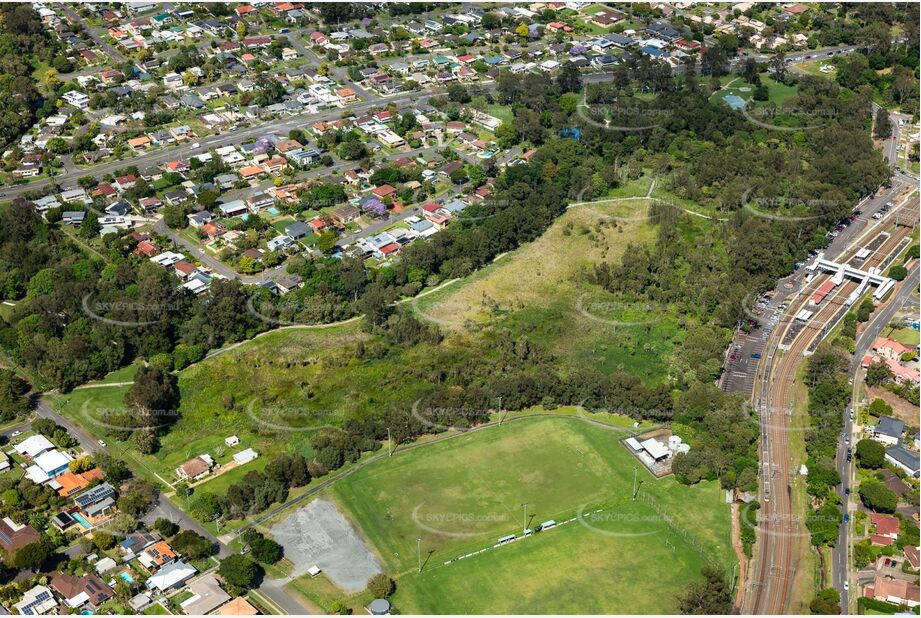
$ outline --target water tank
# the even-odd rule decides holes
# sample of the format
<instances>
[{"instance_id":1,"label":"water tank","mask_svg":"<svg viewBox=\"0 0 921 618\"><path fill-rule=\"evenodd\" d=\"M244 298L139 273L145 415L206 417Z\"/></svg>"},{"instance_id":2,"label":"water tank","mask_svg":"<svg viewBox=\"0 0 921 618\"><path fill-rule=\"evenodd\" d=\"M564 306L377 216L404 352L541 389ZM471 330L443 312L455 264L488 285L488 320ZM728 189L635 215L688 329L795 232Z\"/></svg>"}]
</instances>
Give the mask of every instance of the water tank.
<instances>
[{"instance_id":1,"label":"water tank","mask_svg":"<svg viewBox=\"0 0 921 618\"><path fill-rule=\"evenodd\" d=\"M673 435L668 438L668 448L673 451L677 449L682 442L681 436Z\"/></svg>"}]
</instances>

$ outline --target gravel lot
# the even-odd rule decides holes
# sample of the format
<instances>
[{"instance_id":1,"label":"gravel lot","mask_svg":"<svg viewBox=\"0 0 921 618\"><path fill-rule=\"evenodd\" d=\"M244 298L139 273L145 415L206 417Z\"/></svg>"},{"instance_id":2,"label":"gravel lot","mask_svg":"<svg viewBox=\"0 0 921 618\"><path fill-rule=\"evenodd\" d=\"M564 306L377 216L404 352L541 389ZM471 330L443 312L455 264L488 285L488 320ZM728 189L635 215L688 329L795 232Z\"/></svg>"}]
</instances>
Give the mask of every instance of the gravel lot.
<instances>
[{"instance_id":1,"label":"gravel lot","mask_svg":"<svg viewBox=\"0 0 921 618\"><path fill-rule=\"evenodd\" d=\"M330 501L318 499L301 508L271 529L274 539L284 546L285 556L295 564L295 575L305 574L310 567L315 565L322 569L331 581L346 592L353 593L364 589L369 577L381 572L381 564L361 536Z\"/></svg>"}]
</instances>

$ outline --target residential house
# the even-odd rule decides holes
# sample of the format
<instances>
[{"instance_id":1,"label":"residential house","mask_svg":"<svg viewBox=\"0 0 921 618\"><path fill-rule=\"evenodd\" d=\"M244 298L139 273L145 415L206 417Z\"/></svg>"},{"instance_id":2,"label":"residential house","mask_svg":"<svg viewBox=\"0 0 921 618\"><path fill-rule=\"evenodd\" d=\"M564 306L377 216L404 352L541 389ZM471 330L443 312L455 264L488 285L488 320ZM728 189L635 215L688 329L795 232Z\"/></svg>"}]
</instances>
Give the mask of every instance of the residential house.
<instances>
[{"instance_id":1,"label":"residential house","mask_svg":"<svg viewBox=\"0 0 921 618\"><path fill-rule=\"evenodd\" d=\"M25 592L21 601L13 605L20 615L42 615L51 613L57 608L58 604L49 588L41 585L37 585Z\"/></svg>"},{"instance_id":2,"label":"residential house","mask_svg":"<svg viewBox=\"0 0 921 618\"><path fill-rule=\"evenodd\" d=\"M218 609L216 614L230 616L251 616L258 615L259 611L243 597L236 597Z\"/></svg>"},{"instance_id":3,"label":"residential house","mask_svg":"<svg viewBox=\"0 0 921 618\"><path fill-rule=\"evenodd\" d=\"M865 596L872 599L877 599L897 605L905 605L911 608L917 607L921 602L921 588L916 584L910 581L877 576L873 584L869 586L865 589Z\"/></svg>"},{"instance_id":4,"label":"residential house","mask_svg":"<svg viewBox=\"0 0 921 618\"><path fill-rule=\"evenodd\" d=\"M199 229L206 224L212 221L213 216L209 211L205 210L188 214L187 217L189 224L194 228Z\"/></svg>"},{"instance_id":5,"label":"residential house","mask_svg":"<svg viewBox=\"0 0 921 618\"><path fill-rule=\"evenodd\" d=\"M115 489L108 483L103 483L93 487L82 493L74 497L74 505L81 513L85 518L91 521L104 516L115 509Z\"/></svg>"},{"instance_id":6,"label":"residential house","mask_svg":"<svg viewBox=\"0 0 921 618\"><path fill-rule=\"evenodd\" d=\"M260 192L249 197L246 201L247 206L251 212L256 213L263 209L274 205L275 200L272 196L266 193Z\"/></svg>"},{"instance_id":7,"label":"residential house","mask_svg":"<svg viewBox=\"0 0 921 618\"><path fill-rule=\"evenodd\" d=\"M162 568L173 563L176 559L177 555L171 546L164 540L159 540L135 552L139 561L144 567L153 572L158 571Z\"/></svg>"},{"instance_id":8,"label":"residential house","mask_svg":"<svg viewBox=\"0 0 921 618\"><path fill-rule=\"evenodd\" d=\"M396 195L397 192L395 188L388 184L385 184L374 188L371 192L375 197L383 201L389 199L393 199Z\"/></svg>"},{"instance_id":9,"label":"residential house","mask_svg":"<svg viewBox=\"0 0 921 618\"><path fill-rule=\"evenodd\" d=\"M51 575L49 583L51 588L64 599L65 604L72 609L85 608L89 610L94 610L115 595L113 589L94 573L89 573L79 577L68 573L58 572Z\"/></svg>"},{"instance_id":10,"label":"residential house","mask_svg":"<svg viewBox=\"0 0 921 618\"><path fill-rule=\"evenodd\" d=\"M189 615L206 615L225 604L231 597L220 586L214 575L206 574L188 585L188 590L194 595L182 602L181 606L184 612Z\"/></svg>"},{"instance_id":11,"label":"residential house","mask_svg":"<svg viewBox=\"0 0 921 618\"><path fill-rule=\"evenodd\" d=\"M214 464L214 460L208 455L202 455L197 457L193 458L176 468L175 472L180 479L187 480L197 480L209 474Z\"/></svg>"},{"instance_id":12,"label":"residential house","mask_svg":"<svg viewBox=\"0 0 921 618\"><path fill-rule=\"evenodd\" d=\"M900 521L896 517L882 514L872 513L868 517L876 530L875 534L871 535L872 542L877 545L889 545L898 538L900 527Z\"/></svg>"},{"instance_id":13,"label":"residential house","mask_svg":"<svg viewBox=\"0 0 921 618\"><path fill-rule=\"evenodd\" d=\"M18 524L8 517L5 517L0 520L0 548L9 560L20 549L33 543L38 542L41 538L41 534L28 524Z\"/></svg>"},{"instance_id":14,"label":"residential house","mask_svg":"<svg viewBox=\"0 0 921 618\"><path fill-rule=\"evenodd\" d=\"M147 580L147 587L160 593L179 588L198 571L194 567L182 561L176 561L159 570Z\"/></svg>"},{"instance_id":15,"label":"residential house","mask_svg":"<svg viewBox=\"0 0 921 618\"><path fill-rule=\"evenodd\" d=\"M898 444L904 431L905 424L902 420L887 416L881 416L873 430L873 438L877 441L889 445L894 445Z\"/></svg>"},{"instance_id":16,"label":"residential house","mask_svg":"<svg viewBox=\"0 0 921 618\"><path fill-rule=\"evenodd\" d=\"M57 490L59 495L68 498L85 489L90 486L93 482L103 480L104 475L98 467L81 473L76 473L69 470L55 478L55 482L59 486Z\"/></svg>"},{"instance_id":17,"label":"residential house","mask_svg":"<svg viewBox=\"0 0 921 618\"><path fill-rule=\"evenodd\" d=\"M912 478L919 478L919 470L921 470L921 455L917 452L911 451L901 444L898 444L887 449L885 453L885 459L893 465L901 469Z\"/></svg>"},{"instance_id":18,"label":"residential house","mask_svg":"<svg viewBox=\"0 0 921 618\"><path fill-rule=\"evenodd\" d=\"M303 222L295 221L285 227L285 234L290 237L296 240L305 236L311 232L311 228Z\"/></svg>"},{"instance_id":19,"label":"residential house","mask_svg":"<svg viewBox=\"0 0 921 618\"><path fill-rule=\"evenodd\" d=\"M238 217L247 213L248 210L246 204L240 199L222 204L218 207L224 217Z\"/></svg>"},{"instance_id":20,"label":"residential house","mask_svg":"<svg viewBox=\"0 0 921 618\"><path fill-rule=\"evenodd\" d=\"M293 274L289 274L278 279L275 283L276 288L281 295L287 294L289 292L302 287L304 284L302 279L299 275Z\"/></svg>"}]
</instances>

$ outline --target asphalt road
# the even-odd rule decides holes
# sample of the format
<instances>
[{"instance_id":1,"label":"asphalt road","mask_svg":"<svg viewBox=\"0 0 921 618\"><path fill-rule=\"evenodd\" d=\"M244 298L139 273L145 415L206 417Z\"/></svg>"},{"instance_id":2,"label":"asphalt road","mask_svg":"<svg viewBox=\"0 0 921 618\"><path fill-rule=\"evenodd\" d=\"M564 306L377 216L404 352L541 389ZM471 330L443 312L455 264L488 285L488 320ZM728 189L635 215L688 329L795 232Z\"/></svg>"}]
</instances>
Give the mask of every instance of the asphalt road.
<instances>
[{"instance_id":1,"label":"asphalt road","mask_svg":"<svg viewBox=\"0 0 921 618\"><path fill-rule=\"evenodd\" d=\"M111 64L124 64L127 60L122 54L106 41L106 31L103 29L96 28L84 23L85 30L96 44L108 57ZM72 22L78 24L83 23L83 20L72 7L65 3L55 5L64 11Z\"/></svg>"},{"instance_id":2,"label":"asphalt road","mask_svg":"<svg viewBox=\"0 0 921 618\"><path fill-rule=\"evenodd\" d=\"M863 332L858 337L850 368L853 386L852 393L856 392L857 386L863 379L864 372L861 366L863 357L868 353L873 342L901 308L909 302L913 293L921 284L921 263L915 261L906 278L900 283L887 303L873 313ZM842 481L837 490L838 495L845 507L845 512L853 513L853 497L854 461L849 462L846 457L846 449L855 445L854 424L849 414L860 403L852 399L843 416L844 422L843 434L839 441L837 459L837 468ZM849 613L852 609L849 597L849 590L845 590L844 583L850 580L849 574L850 562L850 526L844 523L839 529L838 541L832 552L832 583L841 596L841 603L844 613ZM845 496L845 488L851 488L851 496Z\"/></svg>"}]
</instances>

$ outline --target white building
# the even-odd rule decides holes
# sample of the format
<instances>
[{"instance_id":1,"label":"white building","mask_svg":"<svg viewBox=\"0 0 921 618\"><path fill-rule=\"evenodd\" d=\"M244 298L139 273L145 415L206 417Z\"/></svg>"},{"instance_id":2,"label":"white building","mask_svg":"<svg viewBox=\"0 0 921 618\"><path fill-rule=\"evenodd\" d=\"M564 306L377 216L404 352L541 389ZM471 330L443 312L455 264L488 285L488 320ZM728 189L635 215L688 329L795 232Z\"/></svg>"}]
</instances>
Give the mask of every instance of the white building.
<instances>
[{"instance_id":1,"label":"white building","mask_svg":"<svg viewBox=\"0 0 921 618\"><path fill-rule=\"evenodd\" d=\"M50 589L45 586L38 585L29 590L23 595L23 599L18 603L13 606L21 615L42 615L50 612L55 609L58 605L54 598Z\"/></svg>"},{"instance_id":2,"label":"white building","mask_svg":"<svg viewBox=\"0 0 921 618\"><path fill-rule=\"evenodd\" d=\"M75 90L71 90L63 94L62 97L67 103L81 110L87 109L91 98L86 94Z\"/></svg>"},{"instance_id":3,"label":"white building","mask_svg":"<svg viewBox=\"0 0 921 618\"><path fill-rule=\"evenodd\" d=\"M54 445L45 437L41 434L37 434L29 437L14 446L14 450L21 455L26 456L30 458L34 458L44 452L54 449Z\"/></svg>"}]
</instances>

